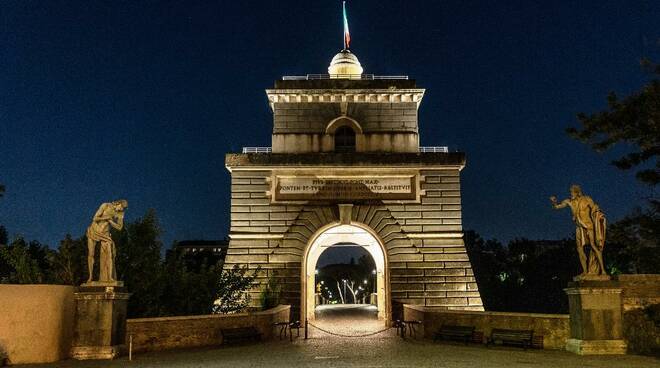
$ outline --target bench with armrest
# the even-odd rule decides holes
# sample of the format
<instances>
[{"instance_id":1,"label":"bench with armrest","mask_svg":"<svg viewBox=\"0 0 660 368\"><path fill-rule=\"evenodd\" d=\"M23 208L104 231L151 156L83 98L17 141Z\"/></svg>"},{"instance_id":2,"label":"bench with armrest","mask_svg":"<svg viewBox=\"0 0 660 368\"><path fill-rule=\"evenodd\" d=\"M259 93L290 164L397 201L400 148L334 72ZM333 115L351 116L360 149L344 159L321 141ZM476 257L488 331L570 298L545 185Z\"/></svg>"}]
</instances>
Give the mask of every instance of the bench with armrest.
<instances>
[{"instance_id":1,"label":"bench with armrest","mask_svg":"<svg viewBox=\"0 0 660 368\"><path fill-rule=\"evenodd\" d=\"M506 344L522 346L525 349L532 347L533 335L533 331L531 330L498 329L493 329L490 338L488 339L487 346L500 342L504 345Z\"/></svg>"},{"instance_id":2,"label":"bench with armrest","mask_svg":"<svg viewBox=\"0 0 660 368\"><path fill-rule=\"evenodd\" d=\"M255 341L261 341L262 333L258 331L255 327L240 327L242 328L237 328L221 329L221 332L223 340L223 344L229 344L237 342L248 341L254 340Z\"/></svg>"},{"instance_id":3,"label":"bench with armrest","mask_svg":"<svg viewBox=\"0 0 660 368\"><path fill-rule=\"evenodd\" d=\"M421 325L423 321L413 320L394 320L392 326L397 329L397 335L405 339L406 333L406 329L410 337L416 337L417 331L416 326Z\"/></svg>"},{"instance_id":4,"label":"bench with armrest","mask_svg":"<svg viewBox=\"0 0 660 368\"><path fill-rule=\"evenodd\" d=\"M281 322L277 322L273 323L274 328L275 327L279 327L279 339L282 340L284 336L285 338L287 335L288 330L289 326L289 321L285 321Z\"/></svg>"},{"instance_id":5,"label":"bench with armrest","mask_svg":"<svg viewBox=\"0 0 660 368\"><path fill-rule=\"evenodd\" d=\"M463 341L466 345L473 340L473 336L475 331L475 326L444 325L442 325L438 331L434 335L434 341L439 340L448 340Z\"/></svg>"},{"instance_id":6,"label":"bench with armrest","mask_svg":"<svg viewBox=\"0 0 660 368\"><path fill-rule=\"evenodd\" d=\"M298 321L290 322L288 326L289 328L290 341L294 340L293 339L293 332L292 334L293 329L296 329L297 331L297 337L300 337L300 330L302 327L301 323L298 319Z\"/></svg>"},{"instance_id":7,"label":"bench with armrest","mask_svg":"<svg viewBox=\"0 0 660 368\"><path fill-rule=\"evenodd\" d=\"M272 325L275 327L279 327L279 337L281 341L283 337L289 336L291 342L293 339L293 332L292 334L293 329L297 329L297 337L300 337L300 330L302 326L300 321L296 321L292 322L288 321L283 321L281 322L277 322Z\"/></svg>"}]
</instances>

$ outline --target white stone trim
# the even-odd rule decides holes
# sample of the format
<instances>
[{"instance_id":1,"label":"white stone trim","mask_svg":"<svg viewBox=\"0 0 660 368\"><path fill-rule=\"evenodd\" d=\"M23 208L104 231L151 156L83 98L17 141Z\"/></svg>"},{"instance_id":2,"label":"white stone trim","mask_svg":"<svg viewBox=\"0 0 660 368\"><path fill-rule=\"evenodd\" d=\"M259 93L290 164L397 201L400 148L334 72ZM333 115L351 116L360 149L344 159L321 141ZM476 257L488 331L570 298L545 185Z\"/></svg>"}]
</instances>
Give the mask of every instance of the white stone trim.
<instances>
[{"instance_id":1,"label":"white stone trim","mask_svg":"<svg viewBox=\"0 0 660 368\"><path fill-rule=\"evenodd\" d=\"M458 232L446 233L432 233L429 232L425 233L406 233L407 238L417 239L440 238L461 238L463 237L463 233Z\"/></svg>"},{"instance_id":2,"label":"white stone trim","mask_svg":"<svg viewBox=\"0 0 660 368\"><path fill-rule=\"evenodd\" d=\"M243 234L231 234L230 232L229 237L231 239L281 239L285 236L282 234L269 234L265 233Z\"/></svg>"}]
</instances>

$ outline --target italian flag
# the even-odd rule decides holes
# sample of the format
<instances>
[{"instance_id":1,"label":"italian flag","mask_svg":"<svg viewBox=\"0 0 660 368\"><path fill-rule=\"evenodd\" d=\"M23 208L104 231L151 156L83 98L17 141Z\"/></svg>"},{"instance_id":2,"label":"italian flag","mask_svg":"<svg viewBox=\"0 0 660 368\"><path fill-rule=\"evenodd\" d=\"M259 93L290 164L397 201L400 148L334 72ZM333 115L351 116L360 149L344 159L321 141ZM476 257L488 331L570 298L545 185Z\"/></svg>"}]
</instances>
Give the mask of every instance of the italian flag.
<instances>
[{"instance_id":1,"label":"italian flag","mask_svg":"<svg viewBox=\"0 0 660 368\"><path fill-rule=\"evenodd\" d=\"M346 1L343 1L343 15L344 35L344 49L349 49L350 47L350 41L351 41L348 23L346 9Z\"/></svg>"}]
</instances>

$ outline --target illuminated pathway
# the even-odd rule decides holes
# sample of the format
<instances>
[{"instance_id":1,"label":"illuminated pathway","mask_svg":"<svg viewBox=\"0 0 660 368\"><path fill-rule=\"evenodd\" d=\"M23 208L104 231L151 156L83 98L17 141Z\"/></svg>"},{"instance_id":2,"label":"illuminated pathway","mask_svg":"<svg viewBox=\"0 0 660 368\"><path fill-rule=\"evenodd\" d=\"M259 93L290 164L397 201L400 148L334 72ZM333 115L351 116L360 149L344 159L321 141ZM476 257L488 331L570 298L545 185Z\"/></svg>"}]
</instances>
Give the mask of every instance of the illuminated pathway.
<instances>
[{"instance_id":1,"label":"illuminated pathway","mask_svg":"<svg viewBox=\"0 0 660 368\"><path fill-rule=\"evenodd\" d=\"M326 338L334 334L353 336L369 334L386 329L384 321L377 319L377 307L366 304L335 304L333 305L323 305L316 307L315 314L317 319L311 323L315 326L311 326L309 337L314 338ZM373 337L380 338L396 334L394 329L389 330L372 336ZM322 329L330 333L320 331ZM318 326L320 329L313 327Z\"/></svg>"}]
</instances>

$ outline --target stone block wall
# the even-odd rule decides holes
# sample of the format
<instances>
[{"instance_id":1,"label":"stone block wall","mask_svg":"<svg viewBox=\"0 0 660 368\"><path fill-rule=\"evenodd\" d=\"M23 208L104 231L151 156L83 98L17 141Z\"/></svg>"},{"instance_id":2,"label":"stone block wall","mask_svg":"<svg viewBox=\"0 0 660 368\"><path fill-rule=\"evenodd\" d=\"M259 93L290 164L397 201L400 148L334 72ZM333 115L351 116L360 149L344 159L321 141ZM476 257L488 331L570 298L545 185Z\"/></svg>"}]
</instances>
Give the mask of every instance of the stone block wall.
<instances>
[{"instance_id":1,"label":"stone block wall","mask_svg":"<svg viewBox=\"0 0 660 368\"><path fill-rule=\"evenodd\" d=\"M332 120L342 115L341 103L337 102L332 103L318 102L284 102L273 104L274 134L324 134L328 123ZM408 102L394 103L384 102L382 103L347 103L346 115L358 121L364 133L403 132L418 133L417 110L417 102Z\"/></svg>"},{"instance_id":2,"label":"stone block wall","mask_svg":"<svg viewBox=\"0 0 660 368\"><path fill-rule=\"evenodd\" d=\"M391 298L401 303L443 307L447 309L484 310L462 237L459 169L423 170L419 171L421 191L420 203L383 202L353 203L351 220L365 225L372 229L384 243L389 263ZM321 227L340 221L337 204L271 203L269 195L271 170L242 170L234 168L232 172L232 193L230 242L224 266L247 265L253 269L262 268L252 293L253 301L258 300L260 290L270 277L278 278L282 287L282 301L293 306L295 316L300 305L302 261L310 239Z\"/></svg>"},{"instance_id":3,"label":"stone block wall","mask_svg":"<svg viewBox=\"0 0 660 368\"><path fill-rule=\"evenodd\" d=\"M279 102L272 104L274 122L272 140L273 152L279 153L308 152L330 152L334 150L334 136L326 132L329 123L338 117L345 116L357 121L363 132L356 132L356 151L361 152L417 152L419 144L417 114L417 102L357 102Z\"/></svg>"},{"instance_id":4,"label":"stone block wall","mask_svg":"<svg viewBox=\"0 0 660 368\"><path fill-rule=\"evenodd\" d=\"M147 318L131 319L127 320L126 346L128 347L130 338L132 337L133 351L138 352L156 351L172 349L222 345L221 329L245 327L256 327L263 335L263 339L267 340L273 337L273 323L278 322L289 321L290 305L281 305L275 308L261 312L220 315L210 315L171 317Z\"/></svg>"},{"instance_id":5,"label":"stone block wall","mask_svg":"<svg viewBox=\"0 0 660 368\"><path fill-rule=\"evenodd\" d=\"M516 313L502 312L449 311L433 307L429 307L409 305L404 305L404 319L409 320L417 320L422 321L422 333L427 338L432 338L435 332L444 324L471 326L475 326L477 332L482 333L484 338L489 336L493 328L534 330L534 336L543 336L543 348L563 350L570 335L569 315L557 314Z\"/></svg>"}]
</instances>

